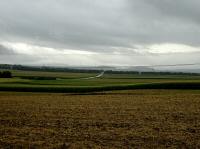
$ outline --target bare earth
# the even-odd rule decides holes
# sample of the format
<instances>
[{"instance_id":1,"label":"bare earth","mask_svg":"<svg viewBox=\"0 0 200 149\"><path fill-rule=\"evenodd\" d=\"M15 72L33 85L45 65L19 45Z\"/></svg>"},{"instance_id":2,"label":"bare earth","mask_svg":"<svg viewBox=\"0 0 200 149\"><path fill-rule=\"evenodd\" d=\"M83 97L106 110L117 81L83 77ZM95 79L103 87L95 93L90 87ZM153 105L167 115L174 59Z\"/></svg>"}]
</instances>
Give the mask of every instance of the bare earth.
<instances>
[{"instance_id":1,"label":"bare earth","mask_svg":"<svg viewBox=\"0 0 200 149\"><path fill-rule=\"evenodd\" d=\"M192 148L200 148L200 91L156 90L136 90L134 91L119 91L115 92L99 93L91 95L48 94L18 93L0 93L0 148Z\"/></svg>"}]
</instances>

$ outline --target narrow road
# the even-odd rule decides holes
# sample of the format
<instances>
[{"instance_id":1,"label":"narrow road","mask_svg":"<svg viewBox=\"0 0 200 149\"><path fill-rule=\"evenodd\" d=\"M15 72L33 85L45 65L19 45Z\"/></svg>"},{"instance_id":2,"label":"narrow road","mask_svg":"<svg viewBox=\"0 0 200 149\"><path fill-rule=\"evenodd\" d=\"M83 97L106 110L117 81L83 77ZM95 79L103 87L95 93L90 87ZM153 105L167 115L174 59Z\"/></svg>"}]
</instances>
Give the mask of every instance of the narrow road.
<instances>
[{"instance_id":1,"label":"narrow road","mask_svg":"<svg viewBox=\"0 0 200 149\"><path fill-rule=\"evenodd\" d=\"M103 76L105 72L104 70L103 72L102 72L99 74L95 76L84 78L80 78L83 79L90 79L99 78Z\"/></svg>"}]
</instances>

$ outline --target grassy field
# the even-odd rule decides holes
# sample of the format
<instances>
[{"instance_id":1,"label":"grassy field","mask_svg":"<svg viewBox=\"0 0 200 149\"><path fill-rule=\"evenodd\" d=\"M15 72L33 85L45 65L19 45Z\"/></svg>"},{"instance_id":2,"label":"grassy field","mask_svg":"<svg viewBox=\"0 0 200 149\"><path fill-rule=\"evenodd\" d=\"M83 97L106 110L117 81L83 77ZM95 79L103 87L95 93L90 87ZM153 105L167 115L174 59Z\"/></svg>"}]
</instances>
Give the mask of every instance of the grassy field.
<instances>
[{"instance_id":1,"label":"grassy field","mask_svg":"<svg viewBox=\"0 0 200 149\"><path fill-rule=\"evenodd\" d=\"M84 79L85 78L98 75L94 73L75 73L53 72L27 71L11 70L14 77L10 79L6 79L0 78L0 91L18 91L39 92L37 91L46 92L80 92L103 91L110 90L133 89L160 89L158 88L169 89L200 89L200 76L182 75L148 75L126 74L105 74L102 78Z\"/></svg>"},{"instance_id":2,"label":"grassy field","mask_svg":"<svg viewBox=\"0 0 200 149\"><path fill-rule=\"evenodd\" d=\"M63 72L53 72L37 71L30 71L14 70L8 70L11 71L14 77L28 77L26 76L31 77L35 76L42 77L49 77L64 78L70 79L77 78L88 77L96 75L96 73L79 73ZM4 71L6 70L1 69L0 70Z\"/></svg>"},{"instance_id":3,"label":"grassy field","mask_svg":"<svg viewBox=\"0 0 200 149\"><path fill-rule=\"evenodd\" d=\"M200 148L200 90L194 90L184 91L180 90L136 90L132 91L124 91L106 92L87 94L83 95L79 94L51 94L0 92L0 148L88 148Z\"/></svg>"}]
</instances>

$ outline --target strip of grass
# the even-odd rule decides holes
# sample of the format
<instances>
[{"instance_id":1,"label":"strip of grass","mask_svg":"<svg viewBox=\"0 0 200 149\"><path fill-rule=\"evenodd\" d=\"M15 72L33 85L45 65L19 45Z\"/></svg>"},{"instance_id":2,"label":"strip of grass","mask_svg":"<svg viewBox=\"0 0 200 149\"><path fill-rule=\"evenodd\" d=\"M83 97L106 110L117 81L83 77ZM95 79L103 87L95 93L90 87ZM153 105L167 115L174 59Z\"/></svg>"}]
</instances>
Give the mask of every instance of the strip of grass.
<instances>
[{"instance_id":1,"label":"strip of grass","mask_svg":"<svg viewBox=\"0 0 200 149\"><path fill-rule=\"evenodd\" d=\"M138 79L110 79L104 78L86 79L64 79L48 80L44 80L34 79L36 80L18 78L6 79L0 79L0 82L1 86L19 86L23 85L30 86L57 86L70 87L74 86L79 87L84 87L107 86L114 86L125 85L123 86L129 85L145 83L146 84L152 83L177 82L199 82L200 84L200 80L199 79L195 79L191 77L192 78L186 79L182 78L178 78L164 79L166 78L160 79L155 78L153 79L142 79L144 78Z\"/></svg>"},{"instance_id":2,"label":"strip of grass","mask_svg":"<svg viewBox=\"0 0 200 149\"><path fill-rule=\"evenodd\" d=\"M94 92L105 91L120 90L139 89L194 89L199 90L200 88L200 83L196 82L168 82L166 83L149 83L143 84L125 85L108 86L94 87L69 87L51 86L6 86L0 85L0 91L6 91L25 92L42 92L61 93L81 93Z\"/></svg>"},{"instance_id":3,"label":"strip of grass","mask_svg":"<svg viewBox=\"0 0 200 149\"><path fill-rule=\"evenodd\" d=\"M99 73L80 73L76 72L78 73L68 72L56 72L40 71L31 71L15 70L10 70L8 71L12 72L12 73L14 77L19 77L26 79L34 79L38 77L49 78L58 78L73 79L89 77L97 75ZM6 70L2 69L0 70L4 71Z\"/></svg>"}]
</instances>

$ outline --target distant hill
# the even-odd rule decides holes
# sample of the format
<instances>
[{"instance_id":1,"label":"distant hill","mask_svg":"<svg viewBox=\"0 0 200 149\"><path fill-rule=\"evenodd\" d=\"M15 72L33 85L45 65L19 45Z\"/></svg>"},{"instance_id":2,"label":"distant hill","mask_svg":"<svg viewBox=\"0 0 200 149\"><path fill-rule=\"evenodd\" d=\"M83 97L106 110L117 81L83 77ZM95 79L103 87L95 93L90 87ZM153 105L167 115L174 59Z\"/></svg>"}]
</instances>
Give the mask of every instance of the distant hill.
<instances>
[{"instance_id":1,"label":"distant hill","mask_svg":"<svg viewBox=\"0 0 200 149\"><path fill-rule=\"evenodd\" d=\"M177 72L190 73L200 73L200 69L172 69L174 70L170 69L166 69L168 70L162 70L163 71L167 72L165 71L170 72ZM156 70L159 71L160 71L160 70Z\"/></svg>"},{"instance_id":2,"label":"distant hill","mask_svg":"<svg viewBox=\"0 0 200 149\"><path fill-rule=\"evenodd\" d=\"M154 72L156 71L152 68L144 66L132 66L128 67L116 67L115 70L122 71L130 71L143 72Z\"/></svg>"},{"instance_id":3,"label":"distant hill","mask_svg":"<svg viewBox=\"0 0 200 149\"><path fill-rule=\"evenodd\" d=\"M127 67L119 66L100 66L92 67L88 66L84 67L76 67L71 66L65 67L44 66L34 66L16 65L4 64L0 64L0 69L15 70L35 71L40 71L59 72L69 72L88 73L98 73L104 71L107 73L127 74L158 74L177 75L181 74L192 75L200 75L200 70L198 69L179 69L167 70L163 70L155 69L150 67L144 66L125 66Z\"/></svg>"}]
</instances>

